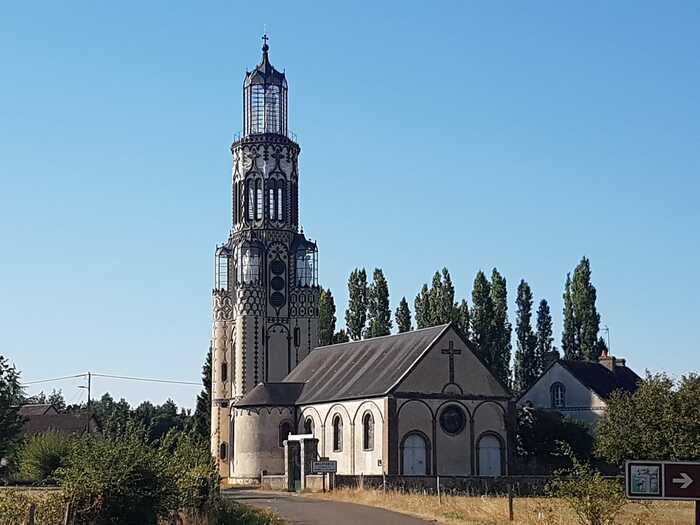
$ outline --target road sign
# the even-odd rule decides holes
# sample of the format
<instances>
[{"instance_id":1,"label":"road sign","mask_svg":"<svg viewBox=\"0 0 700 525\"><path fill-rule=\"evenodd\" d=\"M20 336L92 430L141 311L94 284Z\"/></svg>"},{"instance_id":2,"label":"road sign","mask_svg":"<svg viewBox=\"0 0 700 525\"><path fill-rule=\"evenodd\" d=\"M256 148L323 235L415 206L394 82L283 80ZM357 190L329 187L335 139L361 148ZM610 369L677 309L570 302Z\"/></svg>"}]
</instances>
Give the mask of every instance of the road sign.
<instances>
[{"instance_id":1,"label":"road sign","mask_svg":"<svg viewBox=\"0 0 700 525\"><path fill-rule=\"evenodd\" d=\"M328 461L316 461L312 462L312 471L316 473L333 473L337 472L337 461L333 460Z\"/></svg>"},{"instance_id":2,"label":"road sign","mask_svg":"<svg viewBox=\"0 0 700 525\"><path fill-rule=\"evenodd\" d=\"M625 478L626 494L628 498L635 499L700 500L700 462L633 461L627 461L625 465Z\"/></svg>"}]
</instances>

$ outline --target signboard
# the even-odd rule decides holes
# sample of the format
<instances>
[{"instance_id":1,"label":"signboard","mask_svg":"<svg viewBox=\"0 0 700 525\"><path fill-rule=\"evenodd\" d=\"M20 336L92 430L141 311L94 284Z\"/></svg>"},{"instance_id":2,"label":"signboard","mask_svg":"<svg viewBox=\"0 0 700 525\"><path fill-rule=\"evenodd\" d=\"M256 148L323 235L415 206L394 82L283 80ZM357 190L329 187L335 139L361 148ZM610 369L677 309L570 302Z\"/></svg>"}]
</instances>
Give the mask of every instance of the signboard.
<instances>
[{"instance_id":1,"label":"signboard","mask_svg":"<svg viewBox=\"0 0 700 525\"><path fill-rule=\"evenodd\" d=\"M631 461L627 461L625 465L625 476L626 496L631 499L657 499L680 500L700 500L700 462Z\"/></svg>"},{"instance_id":2,"label":"signboard","mask_svg":"<svg viewBox=\"0 0 700 525\"><path fill-rule=\"evenodd\" d=\"M327 460L325 461L316 461L312 462L312 471L316 473L333 473L337 472L337 461L333 460Z\"/></svg>"}]
</instances>

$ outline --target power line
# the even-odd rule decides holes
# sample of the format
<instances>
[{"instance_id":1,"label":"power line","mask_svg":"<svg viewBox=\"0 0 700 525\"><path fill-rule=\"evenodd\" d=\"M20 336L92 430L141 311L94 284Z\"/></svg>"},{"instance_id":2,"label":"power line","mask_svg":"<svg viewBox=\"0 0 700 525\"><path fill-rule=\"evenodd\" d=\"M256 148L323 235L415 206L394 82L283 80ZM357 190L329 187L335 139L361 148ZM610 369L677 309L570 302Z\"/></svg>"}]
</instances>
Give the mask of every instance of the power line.
<instances>
[{"instance_id":1,"label":"power line","mask_svg":"<svg viewBox=\"0 0 700 525\"><path fill-rule=\"evenodd\" d=\"M92 373L93 376L116 379L125 380L146 382L172 384L191 385L201 385L201 382L194 382L175 380L137 377L98 373ZM27 386L36 384L53 382L71 379L87 377L89 373L83 373L70 376L30 381L22 383L21 386Z\"/></svg>"},{"instance_id":2,"label":"power line","mask_svg":"<svg viewBox=\"0 0 700 525\"><path fill-rule=\"evenodd\" d=\"M94 373L92 375L97 377L101 377L117 379L137 381L147 382L162 383L174 384L193 385L199 386L202 384L199 382L194 382L175 380L170 380L149 378L145 378L126 376L121 376L108 374Z\"/></svg>"},{"instance_id":3,"label":"power line","mask_svg":"<svg viewBox=\"0 0 700 525\"><path fill-rule=\"evenodd\" d=\"M57 378L44 379L40 380L35 380L22 383L21 382L21 386L25 386L42 383L52 382L83 377L87 377L87 374L78 374L76 375L59 377Z\"/></svg>"}]
</instances>

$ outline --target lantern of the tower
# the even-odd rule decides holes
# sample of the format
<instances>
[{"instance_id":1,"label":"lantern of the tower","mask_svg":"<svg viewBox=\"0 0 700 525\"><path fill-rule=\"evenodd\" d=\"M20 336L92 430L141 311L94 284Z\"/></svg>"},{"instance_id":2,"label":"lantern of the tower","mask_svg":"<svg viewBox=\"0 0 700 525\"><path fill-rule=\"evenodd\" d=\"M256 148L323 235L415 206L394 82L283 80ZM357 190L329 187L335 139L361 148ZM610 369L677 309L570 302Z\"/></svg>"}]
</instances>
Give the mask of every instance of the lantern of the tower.
<instances>
[{"instance_id":1,"label":"lantern of the tower","mask_svg":"<svg viewBox=\"0 0 700 525\"><path fill-rule=\"evenodd\" d=\"M256 134L271 133L287 136L287 82L284 73L280 73L270 64L268 54L269 48L266 35L264 39L262 62L252 71L246 73L244 84L244 136Z\"/></svg>"}]
</instances>

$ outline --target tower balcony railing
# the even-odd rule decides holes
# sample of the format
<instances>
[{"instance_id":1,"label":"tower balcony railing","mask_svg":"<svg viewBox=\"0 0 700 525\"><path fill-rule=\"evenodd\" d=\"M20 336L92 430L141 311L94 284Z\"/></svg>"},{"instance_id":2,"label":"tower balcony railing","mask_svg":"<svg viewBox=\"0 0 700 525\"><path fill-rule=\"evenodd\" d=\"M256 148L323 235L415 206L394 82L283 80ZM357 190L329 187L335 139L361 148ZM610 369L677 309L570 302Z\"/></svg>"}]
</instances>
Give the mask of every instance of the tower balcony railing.
<instances>
[{"instance_id":1,"label":"tower balcony railing","mask_svg":"<svg viewBox=\"0 0 700 525\"><path fill-rule=\"evenodd\" d=\"M286 134L280 134L286 136L293 141L298 143L298 135L289 129ZM237 142L245 136L243 131L239 131L233 134L233 142ZM251 136L269 134L265 132L260 133L250 133L249 135ZM278 132L274 134L279 134Z\"/></svg>"}]
</instances>

